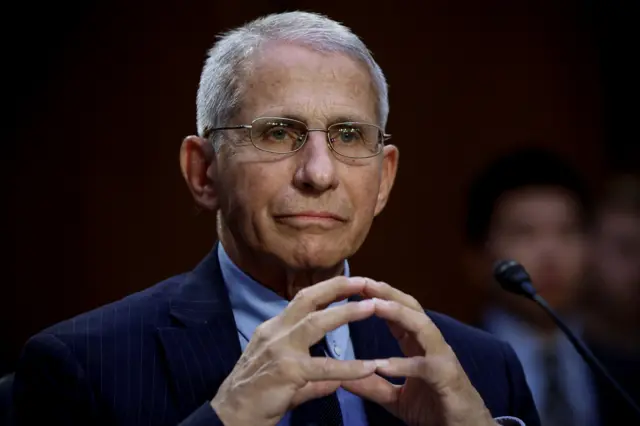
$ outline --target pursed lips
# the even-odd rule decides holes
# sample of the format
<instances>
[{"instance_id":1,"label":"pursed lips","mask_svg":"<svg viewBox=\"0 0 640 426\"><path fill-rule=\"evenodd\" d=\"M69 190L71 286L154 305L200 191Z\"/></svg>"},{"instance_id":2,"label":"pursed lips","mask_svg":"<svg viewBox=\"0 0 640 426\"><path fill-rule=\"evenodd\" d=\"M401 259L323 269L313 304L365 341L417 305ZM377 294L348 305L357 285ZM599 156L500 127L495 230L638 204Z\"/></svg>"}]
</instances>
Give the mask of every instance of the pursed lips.
<instances>
[{"instance_id":1,"label":"pursed lips","mask_svg":"<svg viewBox=\"0 0 640 426\"><path fill-rule=\"evenodd\" d=\"M277 219L292 219L304 221L304 220L313 221L332 221L345 222L346 218L334 213L325 211L302 211L302 212L279 214L274 217Z\"/></svg>"}]
</instances>

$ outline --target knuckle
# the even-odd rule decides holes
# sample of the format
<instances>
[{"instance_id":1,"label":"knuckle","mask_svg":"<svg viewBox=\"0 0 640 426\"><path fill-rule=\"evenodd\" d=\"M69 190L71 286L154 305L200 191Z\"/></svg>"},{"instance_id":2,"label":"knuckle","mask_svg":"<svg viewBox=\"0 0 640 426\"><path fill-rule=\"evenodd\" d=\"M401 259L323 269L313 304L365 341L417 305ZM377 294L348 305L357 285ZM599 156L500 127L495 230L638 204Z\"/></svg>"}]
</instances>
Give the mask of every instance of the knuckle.
<instances>
[{"instance_id":1,"label":"knuckle","mask_svg":"<svg viewBox=\"0 0 640 426\"><path fill-rule=\"evenodd\" d=\"M299 300L304 300L307 296L309 289L308 291L308 287L306 287L299 290L294 297L294 300L301 301Z\"/></svg>"},{"instance_id":2,"label":"knuckle","mask_svg":"<svg viewBox=\"0 0 640 426\"><path fill-rule=\"evenodd\" d=\"M307 315L304 320L306 332L309 332L321 329L321 321L320 312L315 311Z\"/></svg>"},{"instance_id":3,"label":"knuckle","mask_svg":"<svg viewBox=\"0 0 640 426\"><path fill-rule=\"evenodd\" d=\"M319 367L320 371L320 373L324 376L330 376L331 373L333 369L332 367L331 360L330 358L326 357L326 359L325 357Z\"/></svg>"},{"instance_id":4,"label":"knuckle","mask_svg":"<svg viewBox=\"0 0 640 426\"><path fill-rule=\"evenodd\" d=\"M451 353L446 353L448 354L438 356L437 358L438 370L444 380L454 382L459 378L461 370L460 366L455 354Z\"/></svg>"},{"instance_id":5,"label":"knuckle","mask_svg":"<svg viewBox=\"0 0 640 426\"><path fill-rule=\"evenodd\" d=\"M427 357L421 357L415 360L416 363L415 368L420 376L423 377L430 377L431 375L431 368L430 363L431 359Z\"/></svg>"},{"instance_id":6,"label":"knuckle","mask_svg":"<svg viewBox=\"0 0 640 426\"><path fill-rule=\"evenodd\" d=\"M314 300L314 298L312 294L312 289L311 291L309 287L299 290L298 292L294 298L299 304L306 306L313 306L315 305Z\"/></svg>"},{"instance_id":7,"label":"knuckle","mask_svg":"<svg viewBox=\"0 0 640 426\"><path fill-rule=\"evenodd\" d=\"M288 357L282 357L277 359L275 363L275 367L279 374L286 376L294 370L295 366L295 362L292 358Z\"/></svg>"},{"instance_id":8,"label":"knuckle","mask_svg":"<svg viewBox=\"0 0 640 426\"><path fill-rule=\"evenodd\" d=\"M421 306L417 299L414 297L410 295L407 295L407 304L411 307L416 310L422 310Z\"/></svg>"},{"instance_id":9,"label":"knuckle","mask_svg":"<svg viewBox=\"0 0 640 426\"><path fill-rule=\"evenodd\" d=\"M263 343L267 341L269 337L270 333L270 320L262 323L257 326L251 339L254 340L258 343Z\"/></svg>"},{"instance_id":10,"label":"knuckle","mask_svg":"<svg viewBox=\"0 0 640 426\"><path fill-rule=\"evenodd\" d=\"M298 361L294 358L290 357L281 357L275 361L275 373L286 381L290 382L294 382L301 385L304 380L301 373L301 368Z\"/></svg>"},{"instance_id":11,"label":"knuckle","mask_svg":"<svg viewBox=\"0 0 640 426\"><path fill-rule=\"evenodd\" d=\"M268 345L264 350L264 357L269 360L277 360L278 358L278 354L273 345Z\"/></svg>"}]
</instances>

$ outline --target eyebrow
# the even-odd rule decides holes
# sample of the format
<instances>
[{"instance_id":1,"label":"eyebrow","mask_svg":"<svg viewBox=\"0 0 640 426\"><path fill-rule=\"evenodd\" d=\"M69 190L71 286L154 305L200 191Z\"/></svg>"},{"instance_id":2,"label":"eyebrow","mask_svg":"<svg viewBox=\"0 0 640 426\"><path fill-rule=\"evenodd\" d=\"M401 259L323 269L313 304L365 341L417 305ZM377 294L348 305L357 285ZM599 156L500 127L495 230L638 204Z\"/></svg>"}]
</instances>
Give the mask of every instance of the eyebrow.
<instances>
[{"instance_id":1,"label":"eyebrow","mask_svg":"<svg viewBox=\"0 0 640 426\"><path fill-rule=\"evenodd\" d=\"M345 115L341 115L333 118L332 123L353 122L362 122L367 123L371 121L360 117Z\"/></svg>"},{"instance_id":2,"label":"eyebrow","mask_svg":"<svg viewBox=\"0 0 640 426\"><path fill-rule=\"evenodd\" d=\"M328 124L332 124L350 122L358 122L376 124L375 120L369 120L362 117L358 117L351 115L339 115L335 116L332 116L330 120L328 120ZM285 118L296 120L304 123L308 125L308 120L304 117L298 114L276 114L276 117ZM271 117L274 115L263 115L266 116Z\"/></svg>"}]
</instances>

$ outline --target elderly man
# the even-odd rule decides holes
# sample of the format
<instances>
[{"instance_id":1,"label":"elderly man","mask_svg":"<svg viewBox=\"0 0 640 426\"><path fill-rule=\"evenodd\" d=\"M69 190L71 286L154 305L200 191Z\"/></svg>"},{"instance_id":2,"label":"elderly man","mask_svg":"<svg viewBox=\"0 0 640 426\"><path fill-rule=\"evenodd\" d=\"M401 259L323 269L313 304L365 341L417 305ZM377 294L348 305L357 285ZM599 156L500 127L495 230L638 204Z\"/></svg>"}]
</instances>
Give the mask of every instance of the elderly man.
<instances>
[{"instance_id":1,"label":"elderly man","mask_svg":"<svg viewBox=\"0 0 640 426\"><path fill-rule=\"evenodd\" d=\"M197 100L198 135L184 139L179 157L183 175L198 206L217 212L219 244L191 273L173 277L147 290L55 326L33 337L27 344L16 376L15 393L19 422L35 425L43 415L47 425L328 425L452 425L539 424L536 410L517 358L505 343L439 314L425 312L415 299L387 284L366 278L350 277L347 259L361 247L375 216L385 208L398 165L398 151L384 131L389 110L385 77L361 40L342 25L319 15L298 12L266 16L228 33L212 48L203 70Z\"/></svg>"}]
</instances>

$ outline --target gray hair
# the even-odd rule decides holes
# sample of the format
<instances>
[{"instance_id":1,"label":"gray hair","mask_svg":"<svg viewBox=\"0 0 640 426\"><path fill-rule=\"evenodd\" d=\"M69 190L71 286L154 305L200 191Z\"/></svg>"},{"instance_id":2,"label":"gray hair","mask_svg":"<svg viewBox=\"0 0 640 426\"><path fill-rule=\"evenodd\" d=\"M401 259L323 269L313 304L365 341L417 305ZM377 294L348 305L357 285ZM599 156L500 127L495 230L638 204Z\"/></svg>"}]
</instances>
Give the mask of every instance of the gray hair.
<instances>
[{"instance_id":1,"label":"gray hair","mask_svg":"<svg viewBox=\"0 0 640 426\"><path fill-rule=\"evenodd\" d=\"M383 129L386 125L389 109L387 82L381 69L364 43L347 27L323 15L299 11L277 14L272 14L255 20L222 35L208 53L208 57L203 68L197 95L197 132L201 137L207 129L229 125L229 121L236 114L243 94L241 81L243 68L251 57L265 41L282 41L302 44L320 52L339 52L347 54L367 66L378 98L377 107L378 123Z\"/></svg>"}]
</instances>

